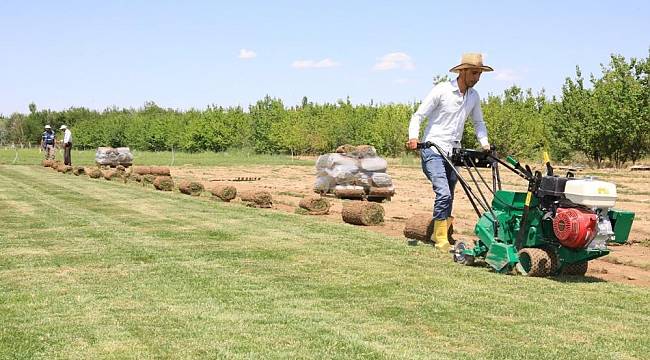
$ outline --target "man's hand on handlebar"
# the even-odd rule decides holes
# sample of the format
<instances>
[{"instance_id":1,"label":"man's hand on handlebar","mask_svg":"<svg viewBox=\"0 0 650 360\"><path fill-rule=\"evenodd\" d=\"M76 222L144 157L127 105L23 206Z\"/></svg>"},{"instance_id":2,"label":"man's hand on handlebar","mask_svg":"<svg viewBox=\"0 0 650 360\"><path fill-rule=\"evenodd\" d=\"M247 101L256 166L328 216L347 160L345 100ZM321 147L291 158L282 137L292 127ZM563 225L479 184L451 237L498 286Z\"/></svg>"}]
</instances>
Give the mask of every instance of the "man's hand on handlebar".
<instances>
[{"instance_id":1,"label":"man's hand on handlebar","mask_svg":"<svg viewBox=\"0 0 650 360\"><path fill-rule=\"evenodd\" d=\"M413 139L409 139L407 143L406 144L407 148L411 150L416 150L417 148L418 143L418 139L414 138Z\"/></svg>"},{"instance_id":2,"label":"man's hand on handlebar","mask_svg":"<svg viewBox=\"0 0 650 360\"><path fill-rule=\"evenodd\" d=\"M492 151L492 146L489 144L487 144L482 146L482 150L485 152L489 152Z\"/></svg>"}]
</instances>

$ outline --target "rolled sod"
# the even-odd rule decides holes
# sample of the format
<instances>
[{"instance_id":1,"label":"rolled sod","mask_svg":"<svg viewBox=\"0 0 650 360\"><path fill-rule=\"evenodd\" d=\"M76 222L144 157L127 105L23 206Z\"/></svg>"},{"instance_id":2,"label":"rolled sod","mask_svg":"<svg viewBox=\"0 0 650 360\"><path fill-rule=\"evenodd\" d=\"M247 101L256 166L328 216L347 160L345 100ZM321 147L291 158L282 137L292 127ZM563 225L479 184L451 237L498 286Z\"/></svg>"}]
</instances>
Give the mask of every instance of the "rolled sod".
<instances>
[{"instance_id":1,"label":"rolled sod","mask_svg":"<svg viewBox=\"0 0 650 360\"><path fill-rule=\"evenodd\" d=\"M84 175L85 173L85 168L80 166L75 166L72 171L75 176Z\"/></svg>"},{"instance_id":2,"label":"rolled sod","mask_svg":"<svg viewBox=\"0 0 650 360\"><path fill-rule=\"evenodd\" d=\"M217 197L223 201L228 202L232 200L236 197L237 193L237 189L233 186L227 185L216 185L212 187L211 186L210 191L213 196Z\"/></svg>"},{"instance_id":3,"label":"rolled sod","mask_svg":"<svg viewBox=\"0 0 650 360\"><path fill-rule=\"evenodd\" d=\"M169 167L155 166L151 166L150 169L150 174L158 176L171 176L170 170Z\"/></svg>"},{"instance_id":4,"label":"rolled sod","mask_svg":"<svg viewBox=\"0 0 650 360\"><path fill-rule=\"evenodd\" d=\"M393 196L395 193L395 191L393 187L370 187L368 194L368 195L372 196L389 198Z\"/></svg>"},{"instance_id":5,"label":"rolled sod","mask_svg":"<svg viewBox=\"0 0 650 360\"><path fill-rule=\"evenodd\" d=\"M431 214L414 215L406 221L405 226L403 232L404 236L409 239L413 239L421 241L428 243L432 243L432 236L434 229L434 222Z\"/></svg>"},{"instance_id":6,"label":"rolled sod","mask_svg":"<svg viewBox=\"0 0 650 360\"><path fill-rule=\"evenodd\" d=\"M54 163L54 161L52 160L43 160L42 163L43 166L46 167L52 167Z\"/></svg>"},{"instance_id":7,"label":"rolled sod","mask_svg":"<svg viewBox=\"0 0 650 360\"><path fill-rule=\"evenodd\" d=\"M344 144L336 148L335 152L338 153L350 153L356 150L356 146L348 144Z\"/></svg>"},{"instance_id":8,"label":"rolled sod","mask_svg":"<svg viewBox=\"0 0 650 360\"><path fill-rule=\"evenodd\" d=\"M171 177L169 176L158 176L153 180L153 184L154 186L157 190L166 191L172 191L174 187L174 183Z\"/></svg>"},{"instance_id":9,"label":"rolled sod","mask_svg":"<svg viewBox=\"0 0 650 360\"><path fill-rule=\"evenodd\" d=\"M123 166L119 166L119 164L115 169L115 177L121 178L124 179L128 178L128 176L125 171L125 169Z\"/></svg>"},{"instance_id":10,"label":"rolled sod","mask_svg":"<svg viewBox=\"0 0 650 360\"><path fill-rule=\"evenodd\" d=\"M114 177L120 180L125 184L127 183L130 177L126 172L122 171L116 171L116 176Z\"/></svg>"},{"instance_id":11,"label":"rolled sod","mask_svg":"<svg viewBox=\"0 0 650 360\"><path fill-rule=\"evenodd\" d=\"M149 174L147 174L142 176L142 184L144 185L149 184L153 184L154 180L155 180L156 176Z\"/></svg>"},{"instance_id":12,"label":"rolled sod","mask_svg":"<svg viewBox=\"0 0 650 360\"><path fill-rule=\"evenodd\" d=\"M151 167L149 166L133 166L132 169L133 174L144 175L152 174L151 173Z\"/></svg>"},{"instance_id":13,"label":"rolled sod","mask_svg":"<svg viewBox=\"0 0 650 360\"><path fill-rule=\"evenodd\" d=\"M342 217L343 221L350 224L359 225L378 225L383 223L384 217L384 209L380 204L371 202L359 201L343 203Z\"/></svg>"},{"instance_id":14,"label":"rolled sod","mask_svg":"<svg viewBox=\"0 0 650 360\"><path fill-rule=\"evenodd\" d=\"M72 171L72 166L61 164L59 164L57 168L57 171L63 173L68 173Z\"/></svg>"},{"instance_id":15,"label":"rolled sod","mask_svg":"<svg viewBox=\"0 0 650 360\"><path fill-rule=\"evenodd\" d=\"M370 145L359 145L354 148L353 152L358 156L362 158L365 157L373 157L378 156L374 147Z\"/></svg>"},{"instance_id":16,"label":"rolled sod","mask_svg":"<svg viewBox=\"0 0 650 360\"><path fill-rule=\"evenodd\" d=\"M93 168L85 170L90 178L98 179L99 178L103 175L101 170L97 168Z\"/></svg>"},{"instance_id":17,"label":"rolled sod","mask_svg":"<svg viewBox=\"0 0 650 360\"><path fill-rule=\"evenodd\" d=\"M187 180L183 180L179 182L178 186L181 193L193 196L200 196L203 191L204 191L204 187L201 183L194 181Z\"/></svg>"},{"instance_id":18,"label":"rolled sod","mask_svg":"<svg viewBox=\"0 0 650 360\"><path fill-rule=\"evenodd\" d=\"M351 189L347 189L343 188L345 189L335 189L334 193L336 197L344 199L351 199L360 198L364 196L365 192L363 188Z\"/></svg>"},{"instance_id":19,"label":"rolled sod","mask_svg":"<svg viewBox=\"0 0 650 360\"><path fill-rule=\"evenodd\" d=\"M135 173L131 175L131 178L135 180L137 182L142 182L143 176L144 175L136 174Z\"/></svg>"},{"instance_id":20,"label":"rolled sod","mask_svg":"<svg viewBox=\"0 0 650 360\"><path fill-rule=\"evenodd\" d=\"M246 202L248 206L263 208L272 208L272 197L270 193L266 191L246 191L239 194L242 201Z\"/></svg>"},{"instance_id":21,"label":"rolled sod","mask_svg":"<svg viewBox=\"0 0 650 360\"><path fill-rule=\"evenodd\" d=\"M330 205L329 201L325 198L318 196L309 196L311 197L306 197L300 200L299 207L306 210L308 215L325 215L329 213Z\"/></svg>"},{"instance_id":22,"label":"rolled sod","mask_svg":"<svg viewBox=\"0 0 650 360\"><path fill-rule=\"evenodd\" d=\"M126 167L124 173L125 178L129 179L133 179L133 178L135 174L133 173L133 169L130 165L129 167Z\"/></svg>"},{"instance_id":23,"label":"rolled sod","mask_svg":"<svg viewBox=\"0 0 650 360\"><path fill-rule=\"evenodd\" d=\"M101 172L104 179L109 180L113 179L113 178L118 176L117 171L115 170L110 169L106 170L102 170Z\"/></svg>"}]
</instances>

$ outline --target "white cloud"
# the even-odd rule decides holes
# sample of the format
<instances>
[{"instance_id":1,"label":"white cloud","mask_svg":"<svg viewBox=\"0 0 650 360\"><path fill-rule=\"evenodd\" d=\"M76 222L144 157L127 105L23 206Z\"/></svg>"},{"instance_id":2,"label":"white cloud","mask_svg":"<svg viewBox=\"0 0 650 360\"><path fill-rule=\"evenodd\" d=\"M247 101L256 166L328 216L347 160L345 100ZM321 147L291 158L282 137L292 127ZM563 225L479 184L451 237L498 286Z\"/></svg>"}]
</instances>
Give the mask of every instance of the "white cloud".
<instances>
[{"instance_id":1,"label":"white cloud","mask_svg":"<svg viewBox=\"0 0 650 360\"><path fill-rule=\"evenodd\" d=\"M511 69L504 69L500 70L495 70L495 80L510 82L518 80L520 80L522 77L521 73L515 70Z\"/></svg>"},{"instance_id":2,"label":"white cloud","mask_svg":"<svg viewBox=\"0 0 650 360\"><path fill-rule=\"evenodd\" d=\"M243 59L251 59L256 57L257 55L254 51L242 48L240 50L238 58Z\"/></svg>"},{"instance_id":3,"label":"white cloud","mask_svg":"<svg viewBox=\"0 0 650 360\"><path fill-rule=\"evenodd\" d=\"M325 59L317 61L313 60L296 60L290 65L294 68L302 69L317 68L330 68L340 66L341 64L329 58L325 58Z\"/></svg>"},{"instance_id":4,"label":"white cloud","mask_svg":"<svg viewBox=\"0 0 650 360\"><path fill-rule=\"evenodd\" d=\"M412 59L408 54L401 52L395 52L393 53L389 53L378 59L378 62L374 65L373 70L382 71L396 69L412 70L416 67Z\"/></svg>"}]
</instances>

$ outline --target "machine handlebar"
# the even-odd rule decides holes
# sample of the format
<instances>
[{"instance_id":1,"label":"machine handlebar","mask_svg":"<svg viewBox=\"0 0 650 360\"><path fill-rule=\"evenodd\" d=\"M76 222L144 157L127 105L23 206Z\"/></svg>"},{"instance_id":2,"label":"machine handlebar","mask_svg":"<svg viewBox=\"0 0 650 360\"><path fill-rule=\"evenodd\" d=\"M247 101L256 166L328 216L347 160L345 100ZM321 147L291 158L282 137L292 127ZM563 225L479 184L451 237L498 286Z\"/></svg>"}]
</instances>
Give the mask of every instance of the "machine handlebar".
<instances>
[{"instance_id":1,"label":"machine handlebar","mask_svg":"<svg viewBox=\"0 0 650 360\"><path fill-rule=\"evenodd\" d=\"M454 148L450 156L444 155L444 156L449 158L450 162L455 166L466 166L484 168L491 167L497 158L494 145L492 145L490 151L482 150L468 149ZM440 153L443 154L443 153L439 146L432 142L428 141L426 142L418 143L416 148L421 149L433 147Z\"/></svg>"}]
</instances>

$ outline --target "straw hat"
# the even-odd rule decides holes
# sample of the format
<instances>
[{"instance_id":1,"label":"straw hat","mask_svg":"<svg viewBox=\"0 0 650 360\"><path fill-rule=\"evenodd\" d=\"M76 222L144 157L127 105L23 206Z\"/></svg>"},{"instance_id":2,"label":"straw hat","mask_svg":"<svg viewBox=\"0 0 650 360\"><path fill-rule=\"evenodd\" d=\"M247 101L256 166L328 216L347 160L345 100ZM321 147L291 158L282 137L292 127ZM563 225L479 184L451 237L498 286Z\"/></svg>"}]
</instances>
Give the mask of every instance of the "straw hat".
<instances>
[{"instance_id":1,"label":"straw hat","mask_svg":"<svg viewBox=\"0 0 650 360\"><path fill-rule=\"evenodd\" d=\"M68 128L67 127L66 125L61 125L60 130L64 130Z\"/></svg>"},{"instance_id":2,"label":"straw hat","mask_svg":"<svg viewBox=\"0 0 650 360\"><path fill-rule=\"evenodd\" d=\"M44 129L51 129L51 126L50 125L46 125L45 124Z\"/></svg>"},{"instance_id":3,"label":"straw hat","mask_svg":"<svg viewBox=\"0 0 650 360\"><path fill-rule=\"evenodd\" d=\"M482 54L478 53L466 53L462 55L460 64L450 69L449 71L457 73L463 69L469 69L476 68L481 70L487 72L493 71L493 68L483 64L482 58Z\"/></svg>"}]
</instances>

